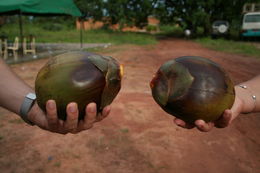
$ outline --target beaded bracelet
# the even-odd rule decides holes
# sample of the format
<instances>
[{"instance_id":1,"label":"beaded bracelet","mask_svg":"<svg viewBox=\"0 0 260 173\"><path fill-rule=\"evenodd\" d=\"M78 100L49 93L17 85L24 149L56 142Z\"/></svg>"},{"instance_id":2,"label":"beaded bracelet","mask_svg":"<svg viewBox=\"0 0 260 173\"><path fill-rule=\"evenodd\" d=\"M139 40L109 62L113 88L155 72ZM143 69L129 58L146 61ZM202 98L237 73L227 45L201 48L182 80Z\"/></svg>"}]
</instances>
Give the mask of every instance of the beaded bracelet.
<instances>
[{"instance_id":1,"label":"beaded bracelet","mask_svg":"<svg viewBox=\"0 0 260 173\"><path fill-rule=\"evenodd\" d=\"M251 112L253 112L255 110L256 106L256 95L252 94L250 90L247 90L250 94L252 98L254 103L254 107ZM244 89L248 89L249 88L245 85L240 85L238 86Z\"/></svg>"}]
</instances>

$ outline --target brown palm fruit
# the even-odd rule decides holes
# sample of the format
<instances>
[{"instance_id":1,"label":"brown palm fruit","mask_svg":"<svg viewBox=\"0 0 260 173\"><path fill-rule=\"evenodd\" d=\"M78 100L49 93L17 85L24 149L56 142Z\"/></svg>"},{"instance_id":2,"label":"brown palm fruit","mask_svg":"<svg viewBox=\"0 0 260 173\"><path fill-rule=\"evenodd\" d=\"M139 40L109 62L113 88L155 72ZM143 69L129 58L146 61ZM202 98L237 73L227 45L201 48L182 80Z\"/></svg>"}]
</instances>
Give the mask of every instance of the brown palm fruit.
<instances>
[{"instance_id":1,"label":"brown palm fruit","mask_svg":"<svg viewBox=\"0 0 260 173\"><path fill-rule=\"evenodd\" d=\"M46 111L45 107L46 103L50 98L56 101L58 117L59 119L66 120L66 107L68 103L75 102L78 104L79 114L79 119L83 119L85 115L85 108L87 104L94 102L97 104L97 108L99 112L107 105L111 104L111 103L121 89L122 70L122 66L120 66L116 60L111 57L80 51L82 52L71 52L59 55L50 59L42 68L38 73L35 83L35 88L38 104L43 111Z\"/></svg>"},{"instance_id":2,"label":"brown palm fruit","mask_svg":"<svg viewBox=\"0 0 260 173\"><path fill-rule=\"evenodd\" d=\"M235 96L234 85L227 74L221 66L210 60L205 58L192 56L186 56L168 61L161 66L150 83L153 97L163 110L188 123L193 124L196 120L201 119L207 122L215 121L222 115L225 109L229 109L233 104Z\"/></svg>"}]
</instances>

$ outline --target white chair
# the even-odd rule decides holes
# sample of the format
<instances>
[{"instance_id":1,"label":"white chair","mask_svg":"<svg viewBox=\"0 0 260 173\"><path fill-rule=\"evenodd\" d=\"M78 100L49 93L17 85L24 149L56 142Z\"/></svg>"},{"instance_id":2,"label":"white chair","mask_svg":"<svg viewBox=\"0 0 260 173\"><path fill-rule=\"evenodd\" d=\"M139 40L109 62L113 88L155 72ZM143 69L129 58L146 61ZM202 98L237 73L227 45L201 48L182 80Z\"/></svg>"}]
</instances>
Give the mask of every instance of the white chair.
<instances>
[{"instance_id":1,"label":"white chair","mask_svg":"<svg viewBox=\"0 0 260 173\"><path fill-rule=\"evenodd\" d=\"M2 38L1 40L0 38L0 56L5 59L4 60L8 59L7 58L7 39L6 38Z\"/></svg>"},{"instance_id":2,"label":"white chair","mask_svg":"<svg viewBox=\"0 0 260 173\"><path fill-rule=\"evenodd\" d=\"M36 37L30 36L29 37L28 41L26 37L24 37L23 42L23 54L26 55L28 53L32 53L34 56L36 53L35 38Z\"/></svg>"},{"instance_id":3,"label":"white chair","mask_svg":"<svg viewBox=\"0 0 260 173\"><path fill-rule=\"evenodd\" d=\"M17 37L16 36L13 44L9 46L8 44L7 49L7 53L8 51L8 50L12 50L15 62L16 61L18 60L18 56L19 42L19 38Z\"/></svg>"},{"instance_id":4,"label":"white chair","mask_svg":"<svg viewBox=\"0 0 260 173\"><path fill-rule=\"evenodd\" d=\"M3 57L3 47L2 42L3 42L1 38L0 41L0 56Z\"/></svg>"}]
</instances>

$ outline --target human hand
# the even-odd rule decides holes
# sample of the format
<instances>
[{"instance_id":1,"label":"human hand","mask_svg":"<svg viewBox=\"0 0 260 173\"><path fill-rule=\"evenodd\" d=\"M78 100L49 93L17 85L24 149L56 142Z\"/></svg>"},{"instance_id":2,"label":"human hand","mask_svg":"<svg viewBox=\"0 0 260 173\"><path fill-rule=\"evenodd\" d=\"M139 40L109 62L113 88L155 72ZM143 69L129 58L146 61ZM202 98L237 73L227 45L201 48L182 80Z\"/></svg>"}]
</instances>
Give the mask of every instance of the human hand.
<instances>
[{"instance_id":1,"label":"human hand","mask_svg":"<svg viewBox=\"0 0 260 173\"><path fill-rule=\"evenodd\" d=\"M222 115L219 119L213 122L206 122L203 120L196 120L194 124L189 124L180 119L176 118L174 119L174 123L179 126L187 129L191 129L195 127L200 131L204 132L208 132L214 128L214 127L219 128L224 128L230 125L233 120L241 113L243 105L243 101L237 96L236 95L234 103L231 109L226 109Z\"/></svg>"},{"instance_id":2,"label":"human hand","mask_svg":"<svg viewBox=\"0 0 260 173\"><path fill-rule=\"evenodd\" d=\"M92 127L95 122L100 121L106 117L107 117L110 112L111 108L110 106L106 106L103 110L101 114L97 114L97 110L96 105L95 103L91 103L86 106L86 114L83 120L78 120L78 113L79 111L76 103L72 102L68 104L66 110L67 114L67 118L66 121L65 121L58 119L55 101L53 100L48 100L46 106L46 114L41 110L37 103L34 104L34 105L28 114L28 119L36 125L45 130L47 130L53 132L62 134L73 133L77 133L81 131L86 130Z\"/></svg>"}]
</instances>

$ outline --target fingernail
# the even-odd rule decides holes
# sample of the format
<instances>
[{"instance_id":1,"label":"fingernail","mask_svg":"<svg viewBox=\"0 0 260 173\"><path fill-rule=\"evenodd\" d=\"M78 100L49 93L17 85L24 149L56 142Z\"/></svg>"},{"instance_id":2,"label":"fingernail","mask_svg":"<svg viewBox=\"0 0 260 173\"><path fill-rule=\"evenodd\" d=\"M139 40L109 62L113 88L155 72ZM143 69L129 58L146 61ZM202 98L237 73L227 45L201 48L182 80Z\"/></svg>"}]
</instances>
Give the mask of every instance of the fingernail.
<instances>
[{"instance_id":1,"label":"fingernail","mask_svg":"<svg viewBox=\"0 0 260 173\"><path fill-rule=\"evenodd\" d=\"M90 112L93 113L95 112L95 108L94 107L90 107Z\"/></svg>"},{"instance_id":2,"label":"fingernail","mask_svg":"<svg viewBox=\"0 0 260 173\"><path fill-rule=\"evenodd\" d=\"M180 123L179 122L175 122L176 124L176 125L180 126Z\"/></svg>"},{"instance_id":3,"label":"fingernail","mask_svg":"<svg viewBox=\"0 0 260 173\"><path fill-rule=\"evenodd\" d=\"M181 123L179 121L175 120L173 120L176 125L180 126Z\"/></svg>"},{"instance_id":4,"label":"fingernail","mask_svg":"<svg viewBox=\"0 0 260 173\"><path fill-rule=\"evenodd\" d=\"M197 126L201 129L203 129L203 126L201 125Z\"/></svg>"},{"instance_id":5,"label":"fingernail","mask_svg":"<svg viewBox=\"0 0 260 173\"><path fill-rule=\"evenodd\" d=\"M108 114L111 110L111 107L108 107L107 110Z\"/></svg>"},{"instance_id":6,"label":"fingernail","mask_svg":"<svg viewBox=\"0 0 260 173\"><path fill-rule=\"evenodd\" d=\"M77 109L76 110L76 105L74 104L69 107L69 111L72 113L75 113Z\"/></svg>"},{"instance_id":7,"label":"fingernail","mask_svg":"<svg viewBox=\"0 0 260 173\"><path fill-rule=\"evenodd\" d=\"M55 105L53 101L49 101L48 104L48 108L53 109L55 108Z\"/></svg>"}]
</instances>

